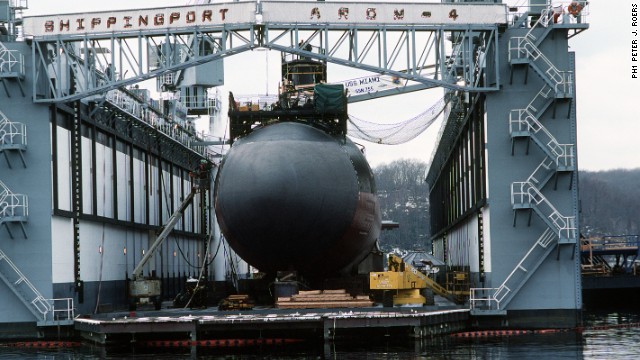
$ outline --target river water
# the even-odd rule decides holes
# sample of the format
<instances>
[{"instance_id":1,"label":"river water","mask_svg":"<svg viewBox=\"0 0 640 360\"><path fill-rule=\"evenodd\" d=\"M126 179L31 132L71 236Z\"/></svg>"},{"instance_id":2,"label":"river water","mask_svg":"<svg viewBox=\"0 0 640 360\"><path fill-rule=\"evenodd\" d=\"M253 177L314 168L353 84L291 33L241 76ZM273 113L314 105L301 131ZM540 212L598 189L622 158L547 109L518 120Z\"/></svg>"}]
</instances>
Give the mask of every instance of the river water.
<instances>
[{"instance_id":1,"label":"river water","mask_svg":"<svg viewBox=\"0 0 640 360\"><path fill-rule=\"evenodd\" d=\"M187 349L155 349L145 351L124 346L120 349L105 349L101 347L85 345L75 348L51 349L32 349L5 347L0 347L0 359L26 359L59 360L92 359L152 359L156 360L171 359L321 359L500 359L534 359L538 360L557 359L605 359L609 360L630 359L640 359L640 310L631 312L585 313L584 320L585 330L546 334L532 334L501 337L462 339L447 336L429 340L409 340L395 341L391 339L378 339L356 343L352 341L339 343L321 344L299 344L294 347L268 347L239 350L212 351L199 349L196 354ZM622 324L637 324L630 327L618 327Z\"/></svg>"}]
</instances>

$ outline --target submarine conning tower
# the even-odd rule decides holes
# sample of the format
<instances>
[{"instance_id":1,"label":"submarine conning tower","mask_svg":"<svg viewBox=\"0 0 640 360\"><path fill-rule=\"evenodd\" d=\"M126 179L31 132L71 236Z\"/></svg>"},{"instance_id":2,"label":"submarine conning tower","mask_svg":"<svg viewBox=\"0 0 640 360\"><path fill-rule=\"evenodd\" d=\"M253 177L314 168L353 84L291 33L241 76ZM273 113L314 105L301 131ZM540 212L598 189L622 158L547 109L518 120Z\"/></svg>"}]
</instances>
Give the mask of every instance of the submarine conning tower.
<instances>
[{"instance_id":1,"label":"submarine conning tower","mask_svg":"<svg viewBox=\"0 0 640 360\"><path fill-rule=\"evenodd\" d=\"M314 60L304 56L283 53L281 59L282 78L277 97L271 96L258 96L243 98L235 98L232 92L229 96L230 143L233 143L237 138L247 135L258 125L262 126L276 122L301 122L312 126L321 128L329 134L345 137L347 130L347 100L342 85L326 84L327 74L327 64L323 61ZM305 45L307 51L311 51L311 45Z\"/></svg>"}]
</instances>

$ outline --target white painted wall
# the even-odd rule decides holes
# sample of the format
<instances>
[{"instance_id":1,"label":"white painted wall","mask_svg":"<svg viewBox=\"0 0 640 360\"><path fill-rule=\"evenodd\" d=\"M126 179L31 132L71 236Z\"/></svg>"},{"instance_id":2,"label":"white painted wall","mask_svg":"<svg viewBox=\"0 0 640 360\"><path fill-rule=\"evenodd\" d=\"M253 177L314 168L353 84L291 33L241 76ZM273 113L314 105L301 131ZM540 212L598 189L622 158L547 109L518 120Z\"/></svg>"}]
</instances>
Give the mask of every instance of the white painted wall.
<instances>
[{"instance_id":1,"label":"white painted wall","mask_svg":"<svg viewBox=\"0 0 640 360\"><path fill-rule=\"evenodd\" d=\"M113 184L114 177L113 170L113 149L98 143L96 145L96 183L97 215L108 217L113 217L114 213L113 194L114 189Z\"/></svg>"},{"instance_id":2,"label":"white painted wall","mask_svg":"<svg viewBox=\"0 0 640 360\"><path fill-rule=\"evenodd\" d=\"M58 205L61 210L72 211L72 190L71 186L72 182L70 145L71 141L71 136L69 131L58 126L56 130L57 152L58 160L57 165L58 179L58 185L57 189L58 195Z\"/></svg>"},{"instance_id":3,"label":"white painted wall","mask_svg":"<svg viewBox=\"0 0 640 360\"><path fill-rule=\"evenodd\" d=\"M51 245L52 247L52 283L74 283L74 263L73 256L74 252L73 235L73 224L72 219L53 216L51 219L52 237Z\"/></svg>"},{"instance_id":4,"label":"white painted wall","mask_svg":"<svg viewBox=\"0 0 640 360\"><path fill-rule=\"evenodd\" d=\"M92 173L96 170L90 166L92 157L92 151L91 140L83 137L81 141L82 147L82 161L83 165L82 172L82 189L83 195L82 199L83 203L83 212L88 213L92 213L93 201L92 191L93 185Z\"/></svg>"},{"instance_id":5,"label":"white painted wall","mask_svg":"<svg viewBox=\"0 0 640 360\"><path fill-rule=\"evenodd\" d=\"M117 152L116 156L117 160L117 186L118 192L117 196L118 206L118 220L131 220L130 215L131 197L128 185L131 178L130 170L128 165L129 161L129 156L121 152Z\"/></svg>"}]
</instances>

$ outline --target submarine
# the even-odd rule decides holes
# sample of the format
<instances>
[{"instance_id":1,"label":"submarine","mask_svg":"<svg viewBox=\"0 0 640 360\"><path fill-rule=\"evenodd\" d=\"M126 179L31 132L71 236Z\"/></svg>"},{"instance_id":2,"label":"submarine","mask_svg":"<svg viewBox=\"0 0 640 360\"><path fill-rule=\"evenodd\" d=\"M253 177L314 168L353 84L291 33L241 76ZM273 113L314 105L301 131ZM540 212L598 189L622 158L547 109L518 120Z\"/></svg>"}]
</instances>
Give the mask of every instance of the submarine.
<instances>
[{"instance_id":1,"label":"submarine","mask_svg":"<svg viewBox=\"0 0 640 360\"><path fill-rule=\"evenodd\" d=\"M326 63L305 58L294 57L290 61L283 55L282 67L284 80L277 101L272 104L253 104L241 105L230 92L229 111L231 147L219 165L215 181L214 199L216 216L222 233L232 248L241 258L261 272L273 274L279 271L294 271L309 278L344 276L354 272L357 266L372 250L380 234L381 218L374 177L362 149L346 136L347 102L343 85L326 85Z\"/></svg>"}]
</instances>

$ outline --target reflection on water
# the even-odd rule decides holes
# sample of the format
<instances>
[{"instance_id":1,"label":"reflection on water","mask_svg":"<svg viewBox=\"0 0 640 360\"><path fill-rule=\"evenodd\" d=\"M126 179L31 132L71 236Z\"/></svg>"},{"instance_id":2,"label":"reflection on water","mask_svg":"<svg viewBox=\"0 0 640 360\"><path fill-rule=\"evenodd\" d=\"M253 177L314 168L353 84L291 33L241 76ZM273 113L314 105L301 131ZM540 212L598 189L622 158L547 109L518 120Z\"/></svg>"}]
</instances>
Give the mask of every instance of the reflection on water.
<instances>
[{"instance_id":1,"label":"reflection on water","mask_svg":"<svg viewBox=\"0 0 640 360\"><path fill-rule=\"evenodd\" d=\"M639 358L640 326L625 328L615 328L620 324L640 324L640 313L585 313L585 331L581 333L574 331L550 334L532 334L516 336L473 339L464 339L449 337L443 337L427 340L405 340L399 341L388 338L369 339L362 342L347 341L323 344L308 343L287 347L266 347L246 349L211 350L205 349L158 349L142 350L131 347L127 344L119 349L106 349L101 347L86 345L80 348L64 349L31 349L0 347L0 359L32 359L55 360L98 359L147 359L151 360L176 359L257 359L261 358L280 359L488 359L611 359L615 360Z\"/></svg>"},{"instance_id":2,"label":"reflection on water","mask_svg":"<svg viewBox=\"0 0 640 360\"><path fill-rule=\"evenodd\" d=\"M640 357L640 351L637 346L640 342L640 312L628 313L590 313L585 315L585 325L590 326L604 327L613 326L611 328L600 330L586 330L583 334L583 358L588 359L636 359ZM638 326L627 328L616 328L615 326L621 324L635 324Z\"/></svg>"}]
</instances>

